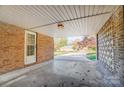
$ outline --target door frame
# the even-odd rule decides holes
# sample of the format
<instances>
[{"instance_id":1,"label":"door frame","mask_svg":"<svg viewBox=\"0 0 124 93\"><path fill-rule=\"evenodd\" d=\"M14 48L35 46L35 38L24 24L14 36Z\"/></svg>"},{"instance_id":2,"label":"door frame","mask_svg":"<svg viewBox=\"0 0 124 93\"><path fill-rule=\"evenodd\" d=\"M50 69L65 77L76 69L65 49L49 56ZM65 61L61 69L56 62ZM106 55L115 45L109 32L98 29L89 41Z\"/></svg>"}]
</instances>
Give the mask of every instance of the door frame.
<instances>
[{"instance_id":1,"label":"door frame","mask_svg":"<svg viewBox=\"0 0 124 93\"><path fill-rule=\"evenodd\" d=\"M36 63L37 59L37 45L36 47L37 43L37 33L32 31L25 30L24 41L24 65L28 65ZM27 39L26 41L27 37L27 33L29 33L35 35L35 55L34 53L35 58L35 62L34 62L27 64Z\"/></svg>"}]
</instances>

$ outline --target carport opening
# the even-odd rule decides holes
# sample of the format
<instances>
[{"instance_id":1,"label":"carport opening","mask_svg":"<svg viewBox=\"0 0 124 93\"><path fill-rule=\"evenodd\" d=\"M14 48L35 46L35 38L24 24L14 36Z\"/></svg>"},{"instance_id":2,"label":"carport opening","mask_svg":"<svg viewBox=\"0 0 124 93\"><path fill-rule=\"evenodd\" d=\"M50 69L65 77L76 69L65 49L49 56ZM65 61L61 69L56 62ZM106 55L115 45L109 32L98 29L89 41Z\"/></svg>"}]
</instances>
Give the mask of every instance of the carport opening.
<instances>
[{"instance_id":1,"label":"carport opening","mask_svg":"<svg viewBox=\"0 0 124 93\"><path fill-rule=\"evenodd\" d=\"M93 34L92 36L80 36L66 37L58 38L54 38L54 56L58 56L67 55L71 54L70 55L74 54L77 55L75 54L79 55L80 54L84 56L89 60L96 61L96 38Z\"/></svg>"}]
</instances>

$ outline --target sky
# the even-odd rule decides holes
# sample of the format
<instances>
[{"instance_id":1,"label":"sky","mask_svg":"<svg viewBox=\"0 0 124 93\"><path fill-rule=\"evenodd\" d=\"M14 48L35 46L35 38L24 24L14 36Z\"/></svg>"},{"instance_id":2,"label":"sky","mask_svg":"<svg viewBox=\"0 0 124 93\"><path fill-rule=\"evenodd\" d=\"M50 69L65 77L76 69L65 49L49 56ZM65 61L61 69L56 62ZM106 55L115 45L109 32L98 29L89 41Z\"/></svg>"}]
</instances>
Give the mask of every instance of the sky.
<instances>
[{"instance_id":1,"label":"sky","mask_svg":"<svg viewBox=\"0 0 124 93\"><path fill-rule=\"evenodd\" d=\"M70 37L66 38L68 39L68 44L69 44L73 41L77 39L81 40L85 37L81 36L77 36L75 37Z\"/></svg>"}]
</instances>

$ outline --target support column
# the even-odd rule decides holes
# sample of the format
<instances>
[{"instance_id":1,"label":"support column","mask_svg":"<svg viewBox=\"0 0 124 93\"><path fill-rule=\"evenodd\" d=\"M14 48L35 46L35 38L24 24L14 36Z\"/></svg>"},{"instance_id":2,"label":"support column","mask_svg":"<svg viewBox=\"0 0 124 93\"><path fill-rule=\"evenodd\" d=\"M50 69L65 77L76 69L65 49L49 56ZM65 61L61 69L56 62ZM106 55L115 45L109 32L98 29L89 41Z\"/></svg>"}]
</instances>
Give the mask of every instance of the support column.
<instances>
[{"instance_id":1,"label":"support column","mask_svg":"<svg viewBox=\"0 0 124 93\"><path fill-rule=\"evenodd\" d=\"M98 46L99 48L98 43L98 34L96 34L96 57L98 58L96 58L98 62L99 58L99 53L98 50L99 52Z\"/></svg>"}]
</instances>

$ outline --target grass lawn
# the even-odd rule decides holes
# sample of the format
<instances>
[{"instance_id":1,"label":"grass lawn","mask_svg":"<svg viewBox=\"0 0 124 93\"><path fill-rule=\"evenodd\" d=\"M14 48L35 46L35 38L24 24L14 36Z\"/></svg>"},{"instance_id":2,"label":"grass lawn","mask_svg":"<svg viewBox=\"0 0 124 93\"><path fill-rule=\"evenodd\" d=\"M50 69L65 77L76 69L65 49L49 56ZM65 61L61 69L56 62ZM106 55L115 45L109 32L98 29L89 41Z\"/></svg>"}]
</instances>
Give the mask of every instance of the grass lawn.
<instances>
[{"instance_id":1,"label":"grass lawn","mask_svg":"<svg viewBox=\"0 0 124 93\"><path fill-rule=\"evenodd\" d=\"M55 56L64 54L64 52L54 52L54 54Z\"/></svg>"},{"instance_id":2,"label":"grass lawn","mask_svg":"<svg viewBox=\"0 0 124 93\"><path fill-rule=\"evenodd\" d=\"M55 51L54 54L54 56L66 54L70 53L74 53L76 51L67 51L69 52L63 51Z\"/></svg>"},{"instance_id":3,"label":"grass lawn","mask_svg":"<svg viewBox=\"0 0 124 93\"><path fill-rule=\"evenodd\" d=\"M95 61L96 59L96 53L94 52L92 53L87 53L86 56L89 60ZM68 51L70 52L64 51L56 51L55 53L54 51L54 56L66 54L71 53L75 53L75 51Z\"/></svg>"},{"instance_id":4,"label":"grass lawn","mask_svg":"<svg viewBox=\"0 0 124 93\"><path fill-rule=\"evenodd\" d=\"M87 58L93 61L97 60L96 59L96 53L88 53L87 56Z\"/></svg>"}]
</instances>

